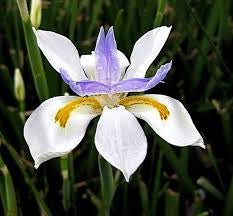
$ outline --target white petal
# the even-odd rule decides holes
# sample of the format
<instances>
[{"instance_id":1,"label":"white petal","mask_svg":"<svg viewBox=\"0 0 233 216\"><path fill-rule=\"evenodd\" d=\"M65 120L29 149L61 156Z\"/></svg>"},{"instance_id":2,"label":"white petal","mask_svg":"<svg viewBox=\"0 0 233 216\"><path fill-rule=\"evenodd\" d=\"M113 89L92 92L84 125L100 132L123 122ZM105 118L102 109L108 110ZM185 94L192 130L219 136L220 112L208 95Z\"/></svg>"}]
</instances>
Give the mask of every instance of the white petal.
<instances>
[{"instance_id":1,"label":"white petal","mask_svg":"<svg viewBox=\"0 0 233 216\"><path fill-rule=\"evenodd\" d=\"M59 109L61 108L69 102L78 97L70 96L62 96L58 97L51 98L42 103L31 115L26 122L24 128L24 136L29 148L35 163L36 169L42 163L52 158L60 156L65 154L69 152L77 146L81 141L85 134L86 129L89 123L96 115L91 113L86 112L84 113L73 111L70 115L65 128L60 127L59 122L55 123L55 117Z\"/></svg>"},{"instance_id":2,"label":"white petal","mask_svg":"<svg viewBox=\"0 0 233 216\"><path fill-rule=\"evenodd\" d=\"M90 80L95 80L95 64L96 66L94 52L91 52L94 54L88 55L82 55L80 59L81 64L87 76Z\"/></svg>"},{"instance_id":3,"label":"white petal","mask_svg":"<svg viewBox=\"0 0 233 216\"><path fill-rule=\"evenodd\" d=\"M37 30L33 29L35 34L37 38L37 42L39 47L49 62L53 67L56 71L60 73L60 68L62 68L67 71L67 72L74 81L84 80L87 79L83 71L80 63L78 51L69 39L59 34L49 31Z\"/></svg>"},{"instance_id":4,"label":"white petal","mask_svg":"<svg viewBox=\"0 0 233 216\"><path fill-rule=\"evenodd\" d=\"M95 60L95 56L93 51L91 55L82 55L80 59L81 63L82 66L85 72L89 79L94 80L95 78L95 65L96 67ZM127 58L124 54L124 53L118 50L117 53L119 61L119 62L121 73L122 78L125 72L126 67L130 66L129 65L129 62Z\"/></svg>"},{"instance_id":5,"label":"white petal","mask_svg":"<svg viewBox=\"0 0 233 216\"><path fill-rule=\"evenodd\" d=\"M168 37L171 30L171 27L163 26L156 28L144 34L142 37L138 39L134 46L130 59L130 65L127 70L126 72L125 79L134 78L144 78L147 70L157 56L161 50Z\"/></svg>"},{"instance_id":6,"label":"white petal","mask_svg":"<svg viewBox=\"0 0 233 216\"><path fill-rule=\"evenodd\" d=\"M144 133L140 125L134 116L123 107L121 106L112 109L105 107L103 112L98 123L95 138L95 144L98 151L108 162L118 169L121 170L125 177L126 181L129 181L130 176L132 175L143 161L146 155L147 149L147 141Z\"/></svg>"},{"instance_id":7,"label":"white petal","mask_svg":"<svg viewBox=\"0 0 233 216\"><path fill-rule=\"evenodd\" d=\"M145 95L154 99L160 103L166 106L170 113L167 119L162 120L159 113L156 109L151 109L145 106L135 105L128 109L130 111L137 117L142 119L146 121L158 135L169 143L173 145L180 146L190 146L188 145L199 146L205 148L203 141L203 139L195 127L189 114L182 104L182 103L177 100L167 96L163 95Z\"/></svg>"},{"instance_id":8,"label":"white petal","mask_svg":"<svg viewBox=\"0 0 233 216\"><path fill-rule=\"evenodd\" d=\"M127 58L124 53L118 50L117 52L120 66L121 73L121 77L123 77L125 74L125 69L129 66L129 62Z\"/></svg>"}]
</instances>

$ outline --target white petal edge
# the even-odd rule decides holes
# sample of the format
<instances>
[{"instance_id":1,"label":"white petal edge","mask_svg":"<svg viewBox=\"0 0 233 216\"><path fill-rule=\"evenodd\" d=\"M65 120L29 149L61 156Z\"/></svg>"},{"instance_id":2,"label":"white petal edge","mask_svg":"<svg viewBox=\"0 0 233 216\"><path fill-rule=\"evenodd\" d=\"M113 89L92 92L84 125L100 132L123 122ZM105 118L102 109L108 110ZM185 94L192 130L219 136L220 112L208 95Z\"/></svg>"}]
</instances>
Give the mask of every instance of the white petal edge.
<instances>
[{"instance_id":1,"label":"white petal edge","mask_svg":"<svg viewBox=\"0 0 233 216\"><path fill-rule=\"evenodd\" d=\"M123 174L128 183L130 177L136 170L144 160L146 155L147 149L147 141L144 132L136 118L122 106L112 109L105 107L97 125L96 133L95 138L95 144L98 151L102 157L115 167L120 170Z\"/></svg>"},{"instance_id":2,"label":"white petal edge","mask_svg":"<svg viewBox=\"0 0 233 216\"><path fill-rule=\"evenodd\" d=\"M30 116L27 120L24 127L24 136L27 143L29 147L30 151L35 163L35 168L38 168L40 164L52 158L64 155L73 150L81 141L85 135L86 129L89 123L97 115L88 112L82 113L74 111L71 114L68 120L65 128L60 127L59 122L55 123L55 116L58 110L66 104L78 97L72 96L61 96L57 97L51 98L42 103Z\"/></svg>"},{"instance_id":3,"label":"white petal edge","mask_svg":"<svg viewBox=\"0 0 233 216\"><path fill-rule=\"evenodd\" d=\"M166 120L161 120L159 113L156 109L149 108L145 106L137 105L127 109L131 112L137 117L146 121L151 127L158 135L169 143L176 146L199 146L205 148L204 144L203 139L193 123L193 122L188 112L185 108L181 102L173 98L163 95L152 95L145 95L165 105L170 113Z\"/></svg>"},{"instance_id":4,"label":"white petal edge","mask_svg":"<svg viewBox=\"0 0 233 216\"><path fill-rule=\"evenodd\" d=\"M62 68L67 71L67 72L70 76L72 80L76 81L85 80L87 79L83 70L80 63L78 51L70 40L64 36L54 32L41 30L36 30L34 27L33 30L35 34L37 39L37 43L39 47L49 62L55 70L59 73L60 73L60 68Z\"/></svg>"},{"instance_id":5,"label":"white petal edge","mask_svg":"<svg viewBox=\"0 0 233 216\"><path fill-rule=\"evenodd\" d=\"M82 55L80 59L81 64L88 78L92 80L95 80L95 69L96 65L95 63L95 59L94 50L91 55ZM117 49L117 53L120 67L121 73L121 77L123 77L125 73L125 69L129 66L129 62L127 58L124 53L118 50Z\"/></svg>"},{"instance_id":6,"label":"white petal edge","mask_svg":"<svg viewBox=\"0 0 233 216\"><path fill-rule=\"evenodd\" d=\"M130 59L130 65L127 70L124 79L135 78L144 78L147 70L159 53L164 45L169 35L171 30L171 26L169 27L165 26L161 26L145 33L144 35L137 40L133 48L133 50Z\"/></svg>"}]
</instances>

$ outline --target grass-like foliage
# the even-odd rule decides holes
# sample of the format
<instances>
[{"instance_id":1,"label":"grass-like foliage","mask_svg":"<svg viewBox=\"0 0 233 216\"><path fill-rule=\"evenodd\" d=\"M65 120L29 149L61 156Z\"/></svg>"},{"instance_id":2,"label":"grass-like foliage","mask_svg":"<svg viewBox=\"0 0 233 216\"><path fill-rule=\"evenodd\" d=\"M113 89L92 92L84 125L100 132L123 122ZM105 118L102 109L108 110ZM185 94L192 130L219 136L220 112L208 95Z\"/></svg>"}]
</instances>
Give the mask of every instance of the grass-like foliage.
<instances>
[{"instance_id":1,"label":"grass-like foliage","mask_svg":"<svg viewBox=\"0 0 233 216\"><path fill-rule=\"evenodd\" d=\"M204 139L207 148L191 147L180 148L169 145L155 134L150 127L141 121L148 139L148 152L145 161L127 183L121 173L113 167L113 175L105 177L105 173L99 173L99 167L103 170L112 169L97 153L94 143L94 137L97 120L92 121L82 142L73 152L60 158L53 159L41 165L36 171L23 135L23 128L25 120L40 103L50 97L62 95L66 92L73 94L39 51L31 26L29 14L17 8L27 0L0 0L0 7L0 199L0 215L14 216L19 215L103 215L174 216L197 216L212 215L233 216L233 94L232 39L233 25L232 14L233 4L231 0L112 0L42 0L42 17L40 29L54 31L71 39L78 49L80 55L89 54L93 50L100 26L109 27L113 25L118 48L126 54L128 58L137 39L149 30L161 25L172 26L172 31L164 48L146 74L150 78L159 66L173 59L173 66L164 83L153 88L149 93L160 93L179 99L190 112L194 122ZM25 85L25 92L18 91L14 77L16 67L20 69ZM100 188L103 181L107 181L108 188ZM32 1L27 1L29 10Z\"/></svg>"}]
</instances>

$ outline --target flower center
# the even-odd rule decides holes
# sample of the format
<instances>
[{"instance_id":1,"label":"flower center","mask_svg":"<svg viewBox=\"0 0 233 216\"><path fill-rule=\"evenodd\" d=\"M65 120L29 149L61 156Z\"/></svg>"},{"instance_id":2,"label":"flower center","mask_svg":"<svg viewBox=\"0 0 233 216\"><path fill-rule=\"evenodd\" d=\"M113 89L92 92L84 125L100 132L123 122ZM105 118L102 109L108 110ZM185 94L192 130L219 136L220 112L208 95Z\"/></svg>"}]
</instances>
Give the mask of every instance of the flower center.
<instances>
[{"instance_id":1,"label":"flower center","mask_svg":"<svg viewBox=\"0 0 233 216\"><path fill-rule=\"evenodd\" d=\"M101 114L104 106L108 106L109 108L113 108L119 105L123 106L130 111L130 107L131 108L136 106L140 108L140 106L148 106L148 108L154 108L159 112L161 120L166 120L170 114L169 110L167 108L164 104L160 103L154 99L151 98L146 96L130 96L126 97L126 94L116 94L112 95L102 95L91 97L83 97L77 98L73 100L68 103L63 107L59 109L55 116L55 123L59 123L60 127L65 128L67 123L70 116L73 111L76 111L80 113L95 114Z\"/></svg>"},{"instance_id":2,"label":"flower center","mask_svg":"<svg viewBox=\"0 0 233 216\"><path fill-rule=\"evenodd\" d=\"M102 106L102 107L107 106L110 108L113 108L118 106L119 105L119 101L124 98L127 94L128 93L119 93L111 95L106 94L100 95L95 96L95 98L99 101Z\"/></svg>"}]
</instances>

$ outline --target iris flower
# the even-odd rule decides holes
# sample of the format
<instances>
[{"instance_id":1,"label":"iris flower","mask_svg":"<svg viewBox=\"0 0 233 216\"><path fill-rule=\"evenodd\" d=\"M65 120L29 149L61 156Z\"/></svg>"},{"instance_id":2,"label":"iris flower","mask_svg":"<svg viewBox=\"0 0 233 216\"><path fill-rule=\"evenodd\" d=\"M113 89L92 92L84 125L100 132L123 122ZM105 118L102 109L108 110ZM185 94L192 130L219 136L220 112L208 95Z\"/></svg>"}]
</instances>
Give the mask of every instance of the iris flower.
<instances>
[{"instance_id":1,"label":"iris flower","mask_svg":"<svg viewBox=\"0 0 233 216\"><path fill-rule=\"evenodd\" d=\"M38 168L40 164L48 160L68 153L74 149L81 141L91 120L100 115L95 134L95 146L100 155L112 165L121 171L127 181L145 159L147 151L147 140L144 132L136 117L147 122L158 135L172 145L181 146L199 146L204 148L203 139L194 125L189 114L182 104L177 100L167 96L158 94L149 94L134 96L126 96L130 92L143 92L154 87L164 79L172 65L172 61L161 66L152 78L145 78L146 71L160 52L170 33L171 27L161 26L146 33L135 43L129 62L126 56L118 50L114 35L113 26L109 29L106 35L102 26L97 39L95 50L89 55L84 55L80 58L77 50L69 39L59 34L50 31L34 30L39 47L49 62L62 78L78 96L60 96L51 98L43 102L31 115L26 122L24 129L24 135L35 163L35 168Z\"/></svg>"}]
</instances>

